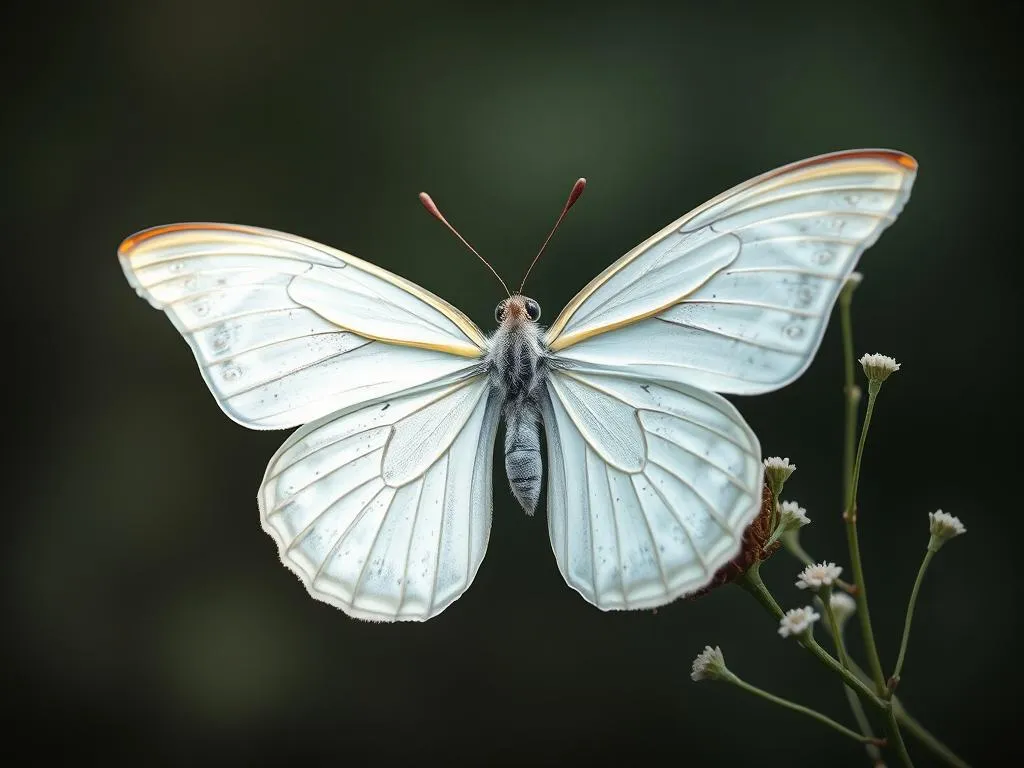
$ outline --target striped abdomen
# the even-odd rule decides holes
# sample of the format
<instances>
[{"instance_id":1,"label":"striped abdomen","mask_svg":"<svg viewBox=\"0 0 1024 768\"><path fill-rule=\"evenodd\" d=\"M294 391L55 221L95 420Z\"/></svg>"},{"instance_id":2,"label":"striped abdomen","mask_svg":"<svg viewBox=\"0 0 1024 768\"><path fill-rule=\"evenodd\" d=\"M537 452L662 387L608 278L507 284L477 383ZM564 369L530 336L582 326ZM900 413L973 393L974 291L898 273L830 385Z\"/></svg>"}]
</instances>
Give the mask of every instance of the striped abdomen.
<instances>
[{"instance_id":1,"label":"striped abdomen","mask_svg":"<svg viewBox=\"0 0 1024 768\"><path fill-rule=\"evenodd\" d=\"M506 427L505 444L505 462L507 474L513 494L527 513L532 515L536 508L541 491L542 459L540 450L539 413L532 401L505 408Z\"/></svg>"}]
</instances>

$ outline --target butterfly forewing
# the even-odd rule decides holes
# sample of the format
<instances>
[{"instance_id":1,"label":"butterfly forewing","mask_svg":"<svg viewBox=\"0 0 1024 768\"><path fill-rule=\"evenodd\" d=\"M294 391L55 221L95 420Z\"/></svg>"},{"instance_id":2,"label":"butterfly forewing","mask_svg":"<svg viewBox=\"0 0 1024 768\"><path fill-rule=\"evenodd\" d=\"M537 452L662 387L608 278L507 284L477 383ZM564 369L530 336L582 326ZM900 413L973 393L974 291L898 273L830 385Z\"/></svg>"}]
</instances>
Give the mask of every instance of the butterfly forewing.
<instances>
[{"instance_id":1,"label":"butterfly forewing","mask_svg":"<svg viewBox=\"0 0 1024 768\"><path fill-rule=\"evenodd\" d=\"M282 232L234 225L195 223L152 228L126 239L118 253L128 281L154 306L164 310L192 348L209 387L225 412L239 423L256 428L282 428L300 425L348 406L436 381L458 378L477 365L486 341L481 332L460 312L437 297L407 281L342 252Z\"/></svg>"},{"instance_id":2,"label":"butterfly forewing","mask_svg":"<svg viewBox=\"0 0 1024 768\"><path fill-rule=\"evenodd\" d=\"M909 196L917 168L913 158L898 152L868 150L838 153L787 166L741 185L676 221L619 260L574 298L548 331L547 342L562 357L584 367L617 369L633 377L678 380L718 392L753 394L777 388L796 378L812 360L843 282L863 252L897 216ZM666 292L650 286L669 265L674 272L696 274L671 302L660 301ZM633 302L633 313L625 323L616 311L605 287L613 284L628 296L652 298Z\"/></svg>"}]
</instances>

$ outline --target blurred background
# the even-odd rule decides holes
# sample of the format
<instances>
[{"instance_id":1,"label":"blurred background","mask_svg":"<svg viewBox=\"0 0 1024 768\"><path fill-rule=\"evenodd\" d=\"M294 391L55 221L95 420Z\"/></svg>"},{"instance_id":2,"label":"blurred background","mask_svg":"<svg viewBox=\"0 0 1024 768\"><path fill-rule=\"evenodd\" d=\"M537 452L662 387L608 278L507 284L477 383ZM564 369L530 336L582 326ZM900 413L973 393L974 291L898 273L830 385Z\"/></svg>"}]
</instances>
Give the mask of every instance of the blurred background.
<instances>
[{"instance_id":1,"label":"blurred background","mask_svg":"<svg viewBox=\"0 0 1024 768\"><path fill-rule=\"evenodd\" d=\"M128 288L114 254L120 239L146 226L186 219L239 222L286 230L344 249L423 284L489 328L501 290L491 275L418 205L416 193L427 189L456 226L512 282L523 273L578 175L591 183L530 279L548 321L594 274L661 226L724 189L783 163L842 148L890 146L914 154L921 168L910 206L860 263L865 279L854 301L856 349L894 355L904 366L884 389L869 440L861 492L861 536L880 650L888 668L895 659L907 597L928 537L927 513L938 508L960 516L970 531L937 556L922 590L900 696L918 718L972 763L1020 756L1017 663L1019 474L1016 380L1019 132L1006 103L1019 97L1020 74L1011 64L1017 15L978 3L953 13L925 3L773 4L756 11L731 3L522 6L155 0L24 8L7 20L3 138L7 212L8 482L11 495L1 569L6 723L41 755L132 764L445 761L456 764L658 761L691 765L867 765L857 744L725 685L690 683L690 661L707 643L721 645L732 668L750 681L852 723L836 680L787 640L750 597L733 586L650 613L603 614L564 585L551 554L544 515L525 517L498 476L490 551L472 588L443 615L423 625L366 625L308 597L259 526L255 495L267 461L287 433L246 431L221 414L172 324ZM813 517L802 539L813 556L849 565L840 518L842 366L836 317L815 362L798 382L771 395L733 399L759 436L766 455L787 455L800 467L786 489ZM764 578L786 608L807 602L793 584L799 565L783 551L763 567ZM919 766L937 762L910 738Z\"/></svg>"}]
</instances>

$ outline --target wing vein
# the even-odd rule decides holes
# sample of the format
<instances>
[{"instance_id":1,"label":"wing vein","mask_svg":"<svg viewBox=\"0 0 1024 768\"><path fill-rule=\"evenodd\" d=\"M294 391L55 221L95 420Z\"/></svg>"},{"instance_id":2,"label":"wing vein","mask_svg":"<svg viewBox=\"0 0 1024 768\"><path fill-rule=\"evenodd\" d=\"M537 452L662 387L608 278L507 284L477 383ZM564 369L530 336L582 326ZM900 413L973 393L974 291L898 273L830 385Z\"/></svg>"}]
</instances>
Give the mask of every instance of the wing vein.
<instances>
[{"instance_id":1,"label":"wing vein","mask_svg":"<svg viewBox=\"0 0 1024 768\"><path fill-rule=\"evenodd\" d=\"M240 355L267 349L272 347L301 339L312 339L323 336L349 335L358 337L362 342L357 346L349 348L338 354L345 354L358 350L374 341L353 332L339 328L336 330L324 331L308 334L302 334L288 338L277 339L268 343L247 347L243 350L226 356L211 359L208 363L200 365L203 370L210 370ZM323 358L324 361L332 358Z\"/></svg>"},{"instance_id":2,"label":"wing vein","mask_svg":"<svg viewBox=\"0 0 1024 768\"><path fill-rule=\"evenodd\" d=\"M767 309L804 317L821 318L820 313L802 310L799 310L795 308L737 299L697 299L685 298L679 303L704 304L717 304L743 306L747 306L760 309Z\"/></svg>"},{"instance_id":3,"label":"wing vein","mask_svg":"<svg viewBox=\"0 0 1024 768\"><path fill-rule=\"evenodd\" d=\"M435 603L441 553L443 546L445 527L449 487L450 462L450 456L447 451L444 456L445 462L445 466L444 491L442 500L441 517L438 528L437 550L435 558L435 564L434 571L432 575L432 582L428 609L432 609Z\"/></svg>"},{"instance_id":4,"label":"wing vein","mask_svg":"<svg viewBox=\"0 0 1024 768\"><path fill-rule=\"evenodd\" d=\"M665 471L687 487L708 511L709 515L730 539L735 540L736 536L730 527L720 518L718 513L714 506L701 494L693 484L671 468L653 459L648 459L651 463Z\"/></svg>"},{"instance_id":5,"label":"wing vein","mask_svg":"<svg viewBox=\"0 0 1024 768\"><path fill-rule=\"evenodd\" d=\"M331 510L347 496L379 478L377 476L373 476L357 484L350 489L342 496L334 500L316 515L293 539L286 549L287 552L291 552L310 533L317 523L327 512Z\"/></svg>"},{"instance_id":6,"label":"wing vein","mask_svg":"<svg viewBox=\"0 0 1024 768\"><path fill-rule=\"evenodd\" d=\"M420 511L420 506L422 502L424 481L422 477L417 479L418 483L418 490L415 509L408 542L406 548L406 553L403 560L402 579L401 587L396 605L395 618L399 616L405 597L408 581L408 577L409 561L419 515Z\"/></svg>"},{"instance_id":7,"label":"wing vein","mask_svg":"<svg viewBox=\"0 0 1024 768\"><path fill-rule=\"evenodd\" d=\"M633 474L630 478L630 485L638 504L651 545L652 553L657 564L661 580L666 593L670 592L667 575L662 563L656 540L645 508L636 487L636 479L637 475ZM644 475L650 485L650 480L644 473Z\"/></svg>"},{"instance_id":8,"label":"wing vein","mask_svg":"<svg viewBox=\"0 0 1024 768\"><path fill-rule=\"evenodd\" d=\"M676 520L687 539L706 577L710 577L711 573L703 554L696 545L690 531L674 508L653 481L648 477L650 484L672 515Z\"/></svg>"},{"instance_id":9,"label":"wing vein","mask_svg":"<svg viewBox=\"0 0 1024 768\"><path fill-rule=\"evenodd\" d=\"M618 561L617 573L625 607L629 609L629 599L625 585L623 575L623 565L622 552L618 528L618 511L615 502L615 495L611 485L611 478L606 464L605 470L606 484L608 489L611 506L613 525L613 530L615 535L616 553L616 557Z\"/></svg>"},{"instance_id":10,"label":"wing vein","mask_svg":"<svg viewBox=\"0 0 1024 768\"><path fill-rule=\"evenodd\" d=\"M783 348L744 338L734 334L730 334L718 329L714 329L688 322L682 322L658 315L654 319L673 325L715 335L733 340L770 351L793 356L802 356L799 352Z\"/></svg>"}]
</instances>

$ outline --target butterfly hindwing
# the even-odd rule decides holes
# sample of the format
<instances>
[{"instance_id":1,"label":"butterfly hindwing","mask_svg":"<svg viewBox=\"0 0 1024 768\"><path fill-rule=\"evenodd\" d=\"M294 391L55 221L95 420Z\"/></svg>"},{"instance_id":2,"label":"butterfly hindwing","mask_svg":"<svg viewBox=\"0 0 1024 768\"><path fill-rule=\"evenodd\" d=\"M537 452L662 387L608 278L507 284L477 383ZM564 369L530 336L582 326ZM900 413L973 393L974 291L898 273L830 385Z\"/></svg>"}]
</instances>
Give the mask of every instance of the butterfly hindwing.
<instances>
[{"instance_id":1,"label":"butterfly hindwing","mask_svg":"<svg viewBox=\"0 0 1024 768\"><path fill-rule=\"evenodd\" d=\"M258 496L263 527L276 540L283 563L298 575L313 597L334 605L354 617L378 621L426 620L441 612L468 588L484 556L491 523L492 453L500 409L485 377L477 377L455 385L399 395L340 412L298 429L272 458Z\"/></svg>"},{"instance_id":2,"label":"butterfly hindwing","mask_svg":"<svg viewBox=\"0 0 1024 768\"><path fill-rule=\"evenodd\" d=\"M549 453L548 504L549 535L558 566L567 583L591 603L603 609L647 608L662 605L705 586L717 569L737 554L742 534L758 509L763 471L757 439L734 408L720 396L680 383L644 383L612 375L556 370L549 379L544 409L544 422Z\"/></svg>"}]
</instances>

